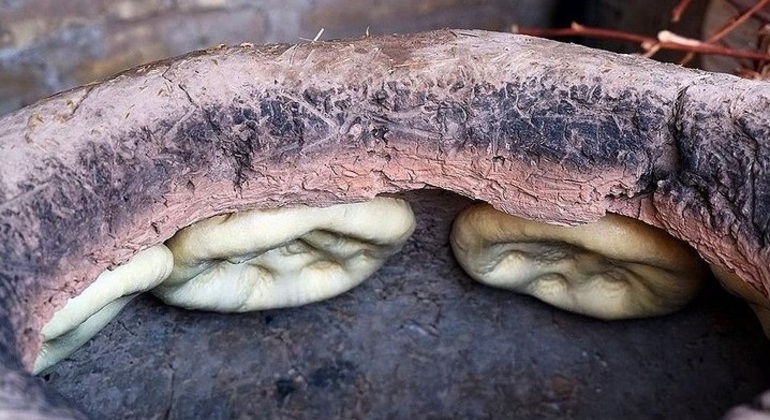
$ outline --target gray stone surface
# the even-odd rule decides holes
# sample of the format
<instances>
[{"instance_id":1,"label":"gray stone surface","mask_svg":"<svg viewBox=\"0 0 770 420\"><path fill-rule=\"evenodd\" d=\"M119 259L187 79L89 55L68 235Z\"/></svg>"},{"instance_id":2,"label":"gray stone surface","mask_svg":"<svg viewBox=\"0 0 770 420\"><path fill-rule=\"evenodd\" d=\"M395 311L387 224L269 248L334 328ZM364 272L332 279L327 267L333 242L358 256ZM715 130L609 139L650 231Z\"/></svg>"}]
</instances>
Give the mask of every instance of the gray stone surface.
<instances>
[{"instance_id":1,"label":"gray stone surface","mask_svg":"<svg viewBox=\"0 0 770 420\"><path fill-rule=\"evenodd\" d=\"M717 418L731 406L751 399L770 384L770 347L754 317L744 305L714 287L682 313L656 319L608 323L566 313L527 298L477 284L464 275L452 257L447 241L451 219L470 201L446 192L420 191L407 195L418 214L419 228L404 250L362 286L331 301L299 308L233 315L193 312L167 307L149 297L139 299L82 350L44 375L48 384L96 418L195 418L218 419L241 418L455 418L698 419Z\"/></svg>"}]
</instances>

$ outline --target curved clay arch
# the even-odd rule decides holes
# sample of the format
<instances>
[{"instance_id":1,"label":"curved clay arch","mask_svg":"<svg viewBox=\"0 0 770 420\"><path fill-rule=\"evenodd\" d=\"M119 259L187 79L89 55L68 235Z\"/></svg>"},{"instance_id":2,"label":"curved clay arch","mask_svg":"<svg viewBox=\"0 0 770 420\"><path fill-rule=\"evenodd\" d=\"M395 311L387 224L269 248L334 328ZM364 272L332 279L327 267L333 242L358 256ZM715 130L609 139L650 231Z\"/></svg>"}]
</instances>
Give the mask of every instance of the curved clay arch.
<instances>
[{"instance_id":1,"label":"curved clay arch","mask_svg":"<svg viewBox=\"0 0 770 420\"><path fill-rule=\"evenodd\" d=\"M0 119L0 339L0 412L40 413L61 418L60 404L21 370L30 368L40 345L39 330L52 313L109 266L123 262L140 249L165 241L179 228L206 217L239 209L299 204L323 205L364 200L381 194L435 186L488 202L511 214L547 221L571 224L595 220L609 211L637 218L664 229L694 246L707 261L732 270L767 297L770 286L770 200L769 85L724 75L710 74L540 39L477 31L442 31L411 35L291 45L220 47L134 69L101 84L75 88Z\"/></svg>"}]
</instances>

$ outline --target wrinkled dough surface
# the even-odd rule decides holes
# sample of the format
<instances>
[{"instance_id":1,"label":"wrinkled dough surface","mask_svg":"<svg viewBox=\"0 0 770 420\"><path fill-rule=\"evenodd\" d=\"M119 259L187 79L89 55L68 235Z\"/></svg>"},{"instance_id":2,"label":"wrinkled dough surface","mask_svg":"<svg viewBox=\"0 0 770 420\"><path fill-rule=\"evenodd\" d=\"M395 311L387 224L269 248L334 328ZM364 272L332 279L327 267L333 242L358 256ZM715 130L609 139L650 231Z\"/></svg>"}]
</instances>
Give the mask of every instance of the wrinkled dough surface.
<instances>
[{"instance_id":1,"label":"wrinkled dough surface","mask_svg":"<svg viewBox=\"0 0 770 420\"><path fill-rule=\"evenodd\" d=\"M57 312L41 330L44 343L35 363L34 372L37 373L67 357L84 344L107 324L112 319L117 316L121 309L137 294L154 288L168 277L173 267L173 257L166 245L158 245L135 254L128 262L113 269L105 271L79 295L69 300L65 306Z\"/></svg>"},{"instance_id":2,"label":"wrinkled dough surface","mask_svg":"<svg viewBox=\"0 0 770 420\"><path fill-rule=\"evenodd\" d=\"M296 306L323 300L350 290L374 273L386 259L400 250L415 228L414 216L408 203L402 200L380 197L369 202L336 205L322 208L299 206L288 208L248 211L209 218L181 230L166 243L174 256L174 268L168 279L152 292L168 304L186 308L225 312L238 312Z\"/></svg>"},{"instance_id":3,"label":"wrinkled dough surface","mask_svg":"<svg viewBox=\"0 0 770 420\"><path fill-rule=\"evenodd\" d=\"M696 296L705 283L705 269L697 253L688 246L659 229L630 218L609 214L596 222L580 226L564 227L528 220L503 213L486 204L472 206L461 213L455 221L451 237L451 245L458 261L469 275L482 283L531 295L545 302L566 310L603 319L622 319L660 315L676 311Z\"/></svg>"}]
</instances>

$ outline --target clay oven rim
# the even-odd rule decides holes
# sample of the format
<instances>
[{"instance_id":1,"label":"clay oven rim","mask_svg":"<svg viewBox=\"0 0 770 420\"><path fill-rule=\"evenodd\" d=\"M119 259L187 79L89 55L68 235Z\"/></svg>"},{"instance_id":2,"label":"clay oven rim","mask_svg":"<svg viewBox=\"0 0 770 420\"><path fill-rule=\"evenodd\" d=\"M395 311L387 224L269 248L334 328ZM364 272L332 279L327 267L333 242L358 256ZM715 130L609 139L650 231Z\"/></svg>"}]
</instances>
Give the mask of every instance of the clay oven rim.
<instances>
[{"instance_id":1,"label":"clay oven rim","mask_svg":"<svg viewBox=\"0 0 770 420\"><path fill-rule=\"evenodd\" d=\"M0 256L0 317L10 320L10 330L0 330L0 358L8 367L31 366L40 344L36 331L66 299L84 289L103 269L126 260L136 251L166 240L179 228L206 217L245 208L300 204L323 205L369 199L377 195L424 188L441 188L490 203L511 214L568 225L594 220L608 211L633 217L664 229L694 246L707 261L735 270L748 282L766 295L770 279L767 254L768 222L767 178L770 87L763 84L535 38L489 32L447 30L411 35L289 45L220 47L133 69L105 82L65 92L4 117L0 125Z\"/></svg>"}]
</instances>

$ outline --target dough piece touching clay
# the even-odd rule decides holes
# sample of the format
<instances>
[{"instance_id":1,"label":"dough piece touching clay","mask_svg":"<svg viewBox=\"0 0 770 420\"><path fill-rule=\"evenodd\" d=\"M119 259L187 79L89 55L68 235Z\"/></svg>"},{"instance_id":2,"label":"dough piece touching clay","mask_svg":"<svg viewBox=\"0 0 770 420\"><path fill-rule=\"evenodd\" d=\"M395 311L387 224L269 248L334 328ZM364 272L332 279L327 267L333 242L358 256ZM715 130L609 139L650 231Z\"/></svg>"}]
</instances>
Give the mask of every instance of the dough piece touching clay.
<instances>
[{"instance_id":1,"label":"dough piece touching clay","mask_svg":"<svg viewBox=\"0 0 770 420\"><path fill-rule=\"evenodd\" d=\"M151 289L161 283L170 274L173 267L173 256L165 245L158 245L135 254L127 263L112 270L105 271L79 295L69 300L63 308L57 311L41 331L43 338L43 345L33 367L33 373L38 373L68 357L95 335L111 320L138 294Z\"/></svg>"},{"instance_id":2,"label":"dough piece touching clay","mask_svg":"<svg viewBox=\"0 0 770 420\"><path fill-rule=\"evenodd\" d=\"M459 215L454 224L451 241L456 258L469 275L482 283L531 295L545 302L566 310L607 320L645 317L673 313L694 298L705 284L705 265L692 248L661 230L631 218L610 214L593 223L571 227L563 227L512 216L496 210L492 206L484 204L470 207Z\"/></svg>"},{"instance_id":3,"label":"dough piece touching clay","mask_svg":"<svg viewBox=\"0 0 770 420\"><path fill-rule=\"evenodd\" d=\"M166 303L186 308L223 312L239 312L297 306L330 298L352 289L376 271L386 259L400 250L415 228L414 216L407 202L391 198L377 198L369 202L337 205L321 208L302 206L287 208L248 211L206 219L181 230L166 243L174 255L175 266L169 278L152 292Z\"/></svg>"},{"instance_id":4,"label":"dough piece touching clay","mask_svg":"<svg viewBox=\"0 0 770 420\"><path fill-rule=\"evenodd\" d=\"M740 277L727 269L716 265L710 265L712 271L715 276L723 287L733 294L745 300L755 313L759 320L766 336L770 338L770 300L764 295L747 283L743 281ZM770 392L766 397L767 402L770 403Z\"/></svg>"}]
</instances>

